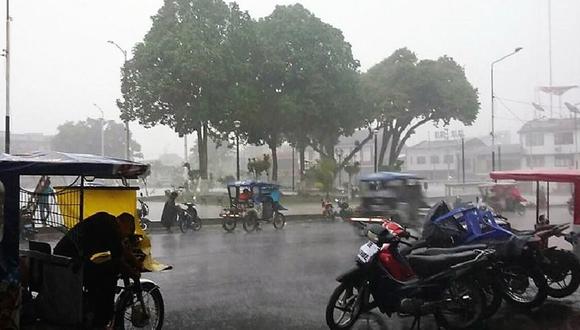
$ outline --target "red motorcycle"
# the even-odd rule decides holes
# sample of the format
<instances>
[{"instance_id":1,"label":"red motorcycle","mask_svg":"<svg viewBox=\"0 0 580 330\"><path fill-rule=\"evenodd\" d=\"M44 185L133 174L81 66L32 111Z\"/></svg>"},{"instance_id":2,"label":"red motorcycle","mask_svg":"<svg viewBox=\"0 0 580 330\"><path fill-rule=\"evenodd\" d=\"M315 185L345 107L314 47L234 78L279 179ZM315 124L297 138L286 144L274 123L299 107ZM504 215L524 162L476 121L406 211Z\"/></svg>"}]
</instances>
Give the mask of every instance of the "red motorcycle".
<instances>
[{"instance_id":1,"label":"red motorcycle","mask_svg":"<svg viewBox=\"0 0 580 330\"><path fill-rule=\"evenodd\" d=\"M485 306L484 292L474 279L487 265L494 252L486 249L485 245L465 246L447 249L424 249L405 255L400 252L398 244L411 245L402 239L415 238L406 229L395 222L387 221L382 225L371 225L368 231L369 242L361 246L356 261L356 267L338 277L339 285L332 294L326 307L326 321L329 329L347 329L353 326L360 314L368 312L378 307L380 311L390 316L394 313L404 316L414 317L412 328L420 327L420 318L424 315L433 314L440 326L450 329L458 329L469 328L482 318Z\"/></svg>"}]
</instances>

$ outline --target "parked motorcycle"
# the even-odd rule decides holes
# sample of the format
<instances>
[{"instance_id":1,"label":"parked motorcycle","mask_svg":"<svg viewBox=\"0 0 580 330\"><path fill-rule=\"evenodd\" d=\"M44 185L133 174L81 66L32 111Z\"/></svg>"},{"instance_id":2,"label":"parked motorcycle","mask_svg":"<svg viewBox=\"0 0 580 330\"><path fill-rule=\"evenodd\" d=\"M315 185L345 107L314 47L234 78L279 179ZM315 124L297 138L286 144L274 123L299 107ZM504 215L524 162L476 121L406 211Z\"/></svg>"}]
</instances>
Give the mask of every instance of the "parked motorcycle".
<instances>
[{"instance_id":1,"label":"parked motorcycle","mask_svg":"<svg viewBox=\"0 0 580 330\"><path fill-rule=\"evenodd\" d=\"M151 224L151 220L148 218L149 212L149 207L140 197L138 200L140 206L137 211L140 222L141 229L144 231L147 231Z\"/></svg>"},{"instance_id":2,"label":"parked motorcycle","mask_svg":"<svg viewBox=\"0 0 580 330\"><path fill-rule=\"evenodd\" d=\"M431 210L423 228L422 239L425 245L433 247L441 247L458 246L470 244L484 244L496 250L498 258L504 265L501 269L507 269L507 271L498 273L501 282L505 284L502 289L504 298L513 304L523 307L532 308L539 306L546 298L549 291L549 287L543 272L543 264L546 260L541 247L542 237L541 233L529 233L525 235L517 235L498 225L495 221L496 215L488 209L477 207L461 208L450 211L444 202L440 202Z\"/></svg>"},{"instance_id":3,"label":"parked motorcycle","mask_svg":"<svg viewBox=\"0 0 580 330\"><path fill-rule=\"evenodd\" d=\"M322 199L321 201L322 211L322 216L325 218L334 220L335 213L333 205L331 201L326 199Z\"/></svg>"},{"instance_id":4,"label":"parked motorcycle","mask_svg":"<svg viewBox=\"0 0 580 330\"><path fill-rule=\"evenodd\" d=\"M352 216L353 212L348 203L347 199L343 198L337 198L334 200L337 205L339 209L340 210L334 212L334 217L339 217L344 220L351 216Z\"/></svg>"},{"instance_id":5,"label":"parked motorcycle","mask_svg":"<svg viewBox=\"0 0 580 330\"><path fill-rule=\"evenodd\" d=\"M435 315L438 325L450 329L462 329L472 326L480 320L485 306L485 296L482 290L473 279L478 268L486 264L493 251L467 247L463 249L440 249L438 253L432 254L425 251L404 256L400 253L399 244L408 244L401 239L412 237L406 229L394 222L389 222L384 225L371 225L368 231L369 242L361 246L356 261L356 267L338 277L339 285L332 294L326 307L326 322L330 329L348 329L355 323L361 313L365 313L377 307L382 312L390 316L394 313L404 316L414 317L412 328L420 327L420 316L431 314Z\"/></svg>"},{"instance_id":6,"label":"parked motorcycle","mask_svg":"<svg viewBox=\"0 0 580 330\"><path fill-rule=\"evenodd\" d=\"M198 213L195 204L192 202L182 203L186 208L182 208L179 204L178 207L178 217L177 219L178 225L182 233L186 233L190 228L194 231L199 231L202 227L202 222L198 215Z\"/></svg>"}]
</instances>

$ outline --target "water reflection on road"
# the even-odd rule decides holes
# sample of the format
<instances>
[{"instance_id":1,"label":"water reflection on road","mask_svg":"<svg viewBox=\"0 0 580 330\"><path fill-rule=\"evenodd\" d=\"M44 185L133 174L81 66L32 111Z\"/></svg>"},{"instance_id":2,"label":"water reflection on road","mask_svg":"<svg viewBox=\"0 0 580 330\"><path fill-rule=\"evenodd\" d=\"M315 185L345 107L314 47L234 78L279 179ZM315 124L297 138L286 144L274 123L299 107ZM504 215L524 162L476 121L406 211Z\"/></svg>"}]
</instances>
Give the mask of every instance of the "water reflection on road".
<instances>
[{"instance_id":1,"label":"water reflection on road","mask_svg":"<svg viewBox=\"0 0 580 330\"><path fill-rule=\"evenodd\" d=\"M350 226L341 222L292 222L283 230L277 231L270 225L263 225L263 231L249 234L237 229L234 234L227 234L218 226L205 227L199 232L184 234L153 234L154 253L161 261L175 266L173 271L143 275L160 283L166 304L166 324L168 329L325 329L324 312L328 298L336 285L335 277L354 265L354 256L364 239L356 236ZM505 306L496 317L482 325L479 329L580 329L580 314L578 294L569 299L549 301L537 311L528 314ZM387 319L382 315L378 318L364 318L356 325L355 329L378 329L383 321L389 329L409 329L413 320L399 318ZM435 329L432 318L426 316L422 323L422 329Z\"/></svg>"}]
</instances>

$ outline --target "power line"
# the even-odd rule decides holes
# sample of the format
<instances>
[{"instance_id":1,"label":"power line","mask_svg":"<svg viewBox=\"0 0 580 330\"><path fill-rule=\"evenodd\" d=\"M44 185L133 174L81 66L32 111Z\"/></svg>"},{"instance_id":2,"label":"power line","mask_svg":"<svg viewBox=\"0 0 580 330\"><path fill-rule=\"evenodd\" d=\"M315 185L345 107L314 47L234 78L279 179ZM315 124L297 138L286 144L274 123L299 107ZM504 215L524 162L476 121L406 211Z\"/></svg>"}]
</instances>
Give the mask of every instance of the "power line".
<instances>
[{"instance_id":1,"label":"power line","mask_svg":"<svg viewBox=\"0 0 580 330\"><path fill-rule=\"evenodd\" d=\"M499 99L500 104L513 116L518 120L523 123L525 123L525 121L520 118L504 103L502 99Z\"/></svg>"}]
</instances>

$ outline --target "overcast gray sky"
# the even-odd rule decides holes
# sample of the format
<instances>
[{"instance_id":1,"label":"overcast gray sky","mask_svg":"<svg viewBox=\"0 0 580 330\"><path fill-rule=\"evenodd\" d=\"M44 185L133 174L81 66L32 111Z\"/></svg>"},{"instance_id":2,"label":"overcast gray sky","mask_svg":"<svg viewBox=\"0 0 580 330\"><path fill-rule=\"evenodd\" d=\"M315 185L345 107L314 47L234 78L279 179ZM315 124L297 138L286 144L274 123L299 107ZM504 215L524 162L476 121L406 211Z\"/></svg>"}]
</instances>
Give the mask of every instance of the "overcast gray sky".
<instances>
[{"instance_id":1,"label":"overcast gray sky","mask_svg":"<svg viewBox=\"0 0 580 330\"><path fill-rule=\"evenodd\" d=\"M421 58L435 58L446 53L464 66L469 80L479 91L482 108L474 127L465 130L468 135L487 134L490 130L490 63L519 46L524 47L523 51L496 66L496 96L530 103L538 98L536 86L548 84L548 0L303 0L302 4L323 20L342 30L352 46L355 57L361 61L363 71L401 47L409 47ZM58 125L68 120L79 120L100 115L92 103L100 104L108 119L118 119L119 113L114 101L120 96L120 67L123 61L122 53L106 42L112 39L128 50L141 39L151 26L151 18L163 4L162 0L15 0L11 1L12 30L12 123L14 132L39 132L54 134ZM580 0L554 0L552 4L553 52L553 85L580 85ZM165 151L182 153L182 143L170 129L162 127L147 130L132 122L133 132L143 147L146 158L153 158ZM534 113L529 105L506 101L497 105L496 130L510 129L515 132L521 125L521 120L533 119ZM291 4L297 1L271 0L240 0L240 7L256 18L268 15L277 4ZM565 101L580 102L580 89L565 94ZM436 129L424 127L411 142L426 138L428 132ZM0 115L4 113L4 95L0 92ZM0 42L4 45L5 30L2 24ZM541 96L541 102L548 103L548 97ZM2 5L0 15L5 18L5 9ZM2 79L0 86L3 92L5 85ZM0 71L4 75L3 62Z\"/></svg>"}]
</instances>

